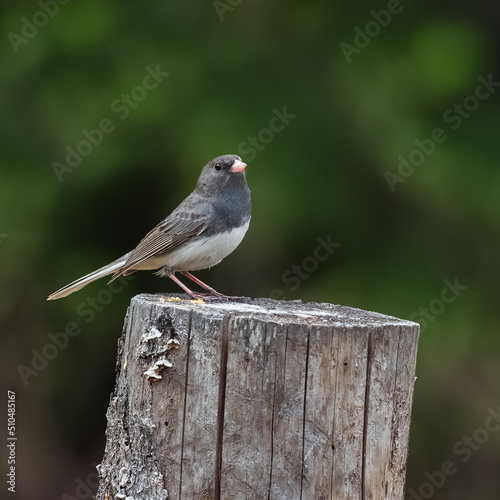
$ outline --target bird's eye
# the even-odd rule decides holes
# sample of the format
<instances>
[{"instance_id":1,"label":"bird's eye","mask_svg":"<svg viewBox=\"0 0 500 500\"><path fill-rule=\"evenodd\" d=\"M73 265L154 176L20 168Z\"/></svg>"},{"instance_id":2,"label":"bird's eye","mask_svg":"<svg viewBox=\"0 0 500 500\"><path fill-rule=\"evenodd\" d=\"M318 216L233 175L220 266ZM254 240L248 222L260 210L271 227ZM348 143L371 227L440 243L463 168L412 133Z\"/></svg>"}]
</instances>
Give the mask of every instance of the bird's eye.
<instances>
[{"instance_id":1,"label":"bird's eye","mask_svg":"<svg viewBox=\"0 0 500 500\"><path fill-rule=\"evenodd\" d=\"M220 163L216 163L215 165L215 169L218 170L222 169L221 168L221 164Z\"/></svg>"}]
</instances>

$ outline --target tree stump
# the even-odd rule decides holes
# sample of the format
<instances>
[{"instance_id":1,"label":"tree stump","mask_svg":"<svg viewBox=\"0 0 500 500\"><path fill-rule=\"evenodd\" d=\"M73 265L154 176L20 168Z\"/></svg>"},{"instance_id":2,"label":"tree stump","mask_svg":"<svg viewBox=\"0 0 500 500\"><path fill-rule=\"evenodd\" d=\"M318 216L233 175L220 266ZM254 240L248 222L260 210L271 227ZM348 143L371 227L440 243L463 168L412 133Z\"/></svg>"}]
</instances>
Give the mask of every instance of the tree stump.
<instances>
[{"instance_id":1,"label":"tree stump","mask_svg":"<svg viewBox=\"0 0 500 500\"><path fill-rule=\"evenodd\" d=\"M159 500L168 499L191 500L282 500L403 499L419 327L414 323L375 313L334 305L263 299L204 303L177 296L141 295L134 297L126 317L117 360L117 381L107 414L106 448L99 472L98 499Z\"/></svg>"}]
</instances>

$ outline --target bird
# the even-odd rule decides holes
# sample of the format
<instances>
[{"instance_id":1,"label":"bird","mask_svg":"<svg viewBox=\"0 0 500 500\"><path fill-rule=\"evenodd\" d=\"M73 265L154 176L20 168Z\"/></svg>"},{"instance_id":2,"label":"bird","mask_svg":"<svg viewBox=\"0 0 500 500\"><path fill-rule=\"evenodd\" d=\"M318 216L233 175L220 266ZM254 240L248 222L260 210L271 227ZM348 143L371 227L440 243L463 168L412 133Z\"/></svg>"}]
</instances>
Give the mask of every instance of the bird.
<instances>
[{"instance_id":1,"label":"bird","mask_svg":"<svg viewBox=\"0 0 500 500\"><path fill-rule=\"evenodd\" d=\"M126 276L140 270L158 270L155 274L170 278L178 285L193 299L229 298L195 277L191 272L212 267L220 262L237 248L243 239L249 227L252 206L250 192L246 179L245 169L247 166L238 155L226 154L215 158L205 165L198 179L194 191L186 198L161 222L144 237L134 249L112 262L76 280L51 294L47 300L53 300L65 297L102 277L112 275L109 283L121 276ZM177 277L176 272L181 274L207 291L203 293L194 292Z\"/></svg>"}]
</instances>

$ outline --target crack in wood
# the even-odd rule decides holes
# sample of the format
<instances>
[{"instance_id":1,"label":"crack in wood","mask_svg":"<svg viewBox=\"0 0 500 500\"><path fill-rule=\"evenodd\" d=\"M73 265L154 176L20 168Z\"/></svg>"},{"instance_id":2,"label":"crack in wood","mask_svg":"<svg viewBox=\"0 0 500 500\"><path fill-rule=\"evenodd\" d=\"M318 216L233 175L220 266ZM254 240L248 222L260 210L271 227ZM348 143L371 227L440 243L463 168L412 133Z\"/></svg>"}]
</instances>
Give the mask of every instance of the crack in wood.
<instances>
[{"instance_id":1,"label":"crack in wood","mask_svg":"<svg viewBox=\"0 0 500 500\"><path fill-rule=\"evenodd\" d=\"M270 462L269 481L268 494L267 499L270 500L271 491L273 474L273 469L274 447L274 436L275 414L275 400L276 396L277 374L277 359L276 357L275 364L274 380L273 393L272 407L271 424L271 433ZM266 332L267 334L267 328L274 328L267 324Z\"/></svg>"},{"instance_id":2,"label":"crack in wood","mask_svg":"<svg viewBox=\"0 0 500 500\"><path fill-rule=\"evenodd\" d=\"M181 449L180 465L179 486L179 500L183 499L182 498L182 478L183 468L184 446L185 437L186 419L187 396L188 392L189 371L189 367L191 340L191 332L193 311L190 311L189 315L187 333L187 345L186 364L185 385L184 389L183 416L182 428Z\"/></svg>"},{"instance_id":3,"label":"crack in wood","mask_svg":"<svg viewBox=\"0 0 500 500\"><path fill-rule=\"evenodd\" d=\"M227 371L229 332L229 325L233 315L228 315L223 318L221 330L221 347L220 370L219 390L218 401L217 426L216 455L215 466L216 464L214 487L214 500L221 500L221 481L222 455L224 424L224 419L226 392Z\"/></svg>"},{"instance_id":4,"label":"crack in wood","mask_svg":"<svg viewBox=\"0 0 500 500\"><path fill-rule=\"evenodd\" d=\"M336 433L336 407L338 383L339 376L338 374L340 363L338 351L338 344L335 350L336 345L334 341L334 333L333 328L329 328L329 337L330 335L332 340L331 349L331 355L334 364L335 378L333 385L334 389L332 416L332 432L331 430L332 448L333 455L330 474L330 492L331 498L333 498L334 486L334 474L337 455L335 447ZM345 335L345 328L342 329L342 334Z\"/></svg>"},{"instance_id":5,"label":"crack in wood","mask_svg":"<svg viewBox=\"0 0 500 500\"><path fill-rule=\"evenodd\" d=\"M373 350L372 346L373 336L373 332L370 332L368 336L367 347L366 381L365 386L364 416L363 429L362 456L361 485L361 500L365 500L365 487L366 465L367 436L368 432L369 405L370 399L371 370L373 358Z\"/></svg>"},{"instance_id":6,"label":"crack in wood","mask_svg":"<svg viewBox=\"0 0 500 500\"><path fill-rule=\"evenodd\" d=\"M302 462L300 482L300 500L302 500L303 488L304 470L305 454L306 419L307 401L308 379L309 369L309 363L310 341L312 326L310 322L307 327L307 339L306 348L305 367L304 380L305 378L304 387L303 417L302 426Z\"/></svg>"}]
</instances>

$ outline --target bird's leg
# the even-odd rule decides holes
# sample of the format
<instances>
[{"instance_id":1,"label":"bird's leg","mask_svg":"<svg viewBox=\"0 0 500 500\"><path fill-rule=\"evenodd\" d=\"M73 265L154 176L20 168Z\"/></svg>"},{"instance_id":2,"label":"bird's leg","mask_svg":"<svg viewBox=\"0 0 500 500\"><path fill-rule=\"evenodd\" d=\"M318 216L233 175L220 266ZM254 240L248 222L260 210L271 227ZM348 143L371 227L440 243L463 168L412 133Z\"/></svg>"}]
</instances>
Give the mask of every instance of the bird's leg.
<instances>
[{"instance_id":1,"label":"bird's leg","mask_svg":"<svg viewBox=\"0 0 500 500\"><path fill-rule=\"evenodd\" d=\"M193 292L185 285L172 273L173 274L168 274L168 277L174 281L177 284L189 295L194 299L199 299L200 295Z\"/></svg>"},{"instance_id":2,"label":"bird's leg","mask_svg":"<svg viewBox=\"0 0 500 500\"><path fill-rule=\"evenodd\" d=\"M182 274L203 288L209 292L209 295L215 296L216 297L227 298L226 296L218 292L214 289L203 282L190 273L186 271L185 272L181 272L181 275Z\"/></svg>"}]
</instances>

